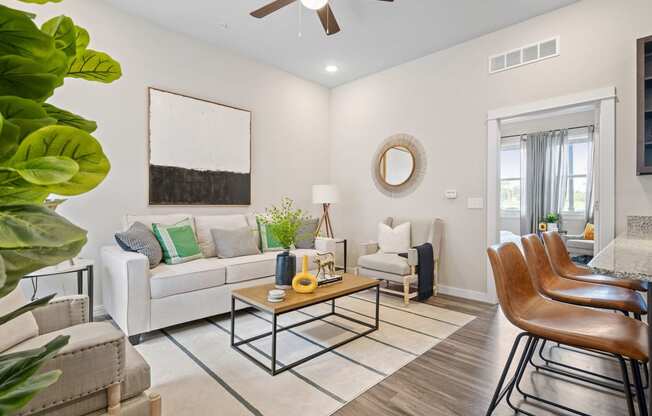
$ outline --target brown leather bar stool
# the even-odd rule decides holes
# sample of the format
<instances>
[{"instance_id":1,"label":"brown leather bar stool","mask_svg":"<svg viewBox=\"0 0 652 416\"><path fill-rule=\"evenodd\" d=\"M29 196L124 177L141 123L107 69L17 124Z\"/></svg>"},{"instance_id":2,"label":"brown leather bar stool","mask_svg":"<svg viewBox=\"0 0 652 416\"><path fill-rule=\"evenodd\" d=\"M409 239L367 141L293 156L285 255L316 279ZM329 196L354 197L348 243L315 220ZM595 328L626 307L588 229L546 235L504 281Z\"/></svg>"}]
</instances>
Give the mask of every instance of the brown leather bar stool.
<instances>
[{"instance_id":1,"label":"brown leather bar stool","mask_svg":"<svg viewBox=\"0 0 652 416\"><path fill-rule=\"evenodd\" d=\"M631 313L638 317L646 312L647 307L641 294L633 290L608 285L585 282L571 279L563 278L557 274L553 268L544 246L539 237L533 233L525 236L521 239L526 260L535 286L543 295L562 302L591 307L621 311L626 314Z\"/></svg>"},{"instance_id":2,"label":"brown leather bar stool","mask_svg":"<svg viewBox=\"0 0 652 416\"><path fill-rule=\"evenodd\" d=\"M509 399L515 387L526 399L531 399L581 415L584 413L523 391L520 382L539 341L547 340L583 349L590 349L614 355L619 360L624 386L630 385L625 359L630 360L640 415L646 415L645 396L643 391L638 362L647 362L648 356L647 324L621 315L559 302L542 296L535 287L527 264L517 246L510 242L487 250L492 267L498 296L503 313L512 324L524 331L516 337L486 415L491 415L500 401L505 397L509 406L516 411L528 415L532 414L514 406ZM505 384L507 376L520 342L525 339L526 343L513 377ZM629 416L635 416L634 406L631 389L624 389Z\"/></svg>"},{"instance_id":3,"label":"brown leather bar stool","mask_svg":"<svg viewBox=\"0 0 652 416\"><path fill-rule=\"evenodd\" d=\"M558 275L553 268L551 261L541 240L537 235L531 234L522 238L522 244L529 270L535 287L540 293L557 301L583 306L619 311L627 315L632 312L637 319L648 310L641 294L631 289L564 278ZM598 385L603 387L621 391L624 387L620 385L620 380L601 374L559 362L544 356L545 340L540 344L538 356L545 362L546 366L540 366L531 361L530 363L537 368ZM587 377L563 370L558 367L562 367L591 377Z\"/></svg>"},{"instance_id":4,"label":"brown leather bar stool","mask_svg":"<svg viewBox=\"0 0 652 416\"><path fill-rule=\"evenodd\" d=\"M570 279L591 283L605 284L624 288L639 291L648 291L648 283L643 281L628 279L620 279L598 274L594 274L589 268L576 265L571 259L569 255L565 244L558 232L543 232L543 240L554 269L560 276Z\"/></svg>"}]
</instances>

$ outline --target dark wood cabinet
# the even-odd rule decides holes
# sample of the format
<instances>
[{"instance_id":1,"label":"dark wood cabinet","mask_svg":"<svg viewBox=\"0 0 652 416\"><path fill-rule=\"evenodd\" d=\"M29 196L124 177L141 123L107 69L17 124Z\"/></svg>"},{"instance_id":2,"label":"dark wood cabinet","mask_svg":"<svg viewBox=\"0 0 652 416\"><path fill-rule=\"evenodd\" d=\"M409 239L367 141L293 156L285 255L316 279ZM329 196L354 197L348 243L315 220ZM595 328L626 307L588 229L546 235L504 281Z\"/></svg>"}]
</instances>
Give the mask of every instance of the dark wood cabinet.
<instances>
[{"instance_id":1,"label":"dark wood cabinet","mask_svg":"<svg viewBox=\"0 0 652 416\"><path fill-rule=\"evenodd\" d=\"M637 150L637 175L646 174L652 174L652 36L637 40Z\"/></svg>"}]
</instances>

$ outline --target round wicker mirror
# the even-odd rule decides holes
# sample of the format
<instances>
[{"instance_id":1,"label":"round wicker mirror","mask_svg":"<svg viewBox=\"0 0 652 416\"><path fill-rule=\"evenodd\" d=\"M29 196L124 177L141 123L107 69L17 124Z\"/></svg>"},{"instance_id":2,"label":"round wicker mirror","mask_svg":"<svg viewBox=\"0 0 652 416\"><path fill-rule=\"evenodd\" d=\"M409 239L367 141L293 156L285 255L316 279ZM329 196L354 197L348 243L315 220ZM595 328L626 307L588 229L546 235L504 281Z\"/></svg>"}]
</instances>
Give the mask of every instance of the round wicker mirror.
<instances>
[{"instance_id":1,"label":"round wicker mirror","mask_svg":"<svg viewBox=\"0 0 652 416\"><path fill-rule=\"evenodd\" d=\"M405 134L397 134L386 139L377 151L372 161L372 175L377 188L386 195L394 197L404 196L412 192L422 180L426 167L426 161L425 152L420 142L412 136Z\"/></svg>"}]
</instances>

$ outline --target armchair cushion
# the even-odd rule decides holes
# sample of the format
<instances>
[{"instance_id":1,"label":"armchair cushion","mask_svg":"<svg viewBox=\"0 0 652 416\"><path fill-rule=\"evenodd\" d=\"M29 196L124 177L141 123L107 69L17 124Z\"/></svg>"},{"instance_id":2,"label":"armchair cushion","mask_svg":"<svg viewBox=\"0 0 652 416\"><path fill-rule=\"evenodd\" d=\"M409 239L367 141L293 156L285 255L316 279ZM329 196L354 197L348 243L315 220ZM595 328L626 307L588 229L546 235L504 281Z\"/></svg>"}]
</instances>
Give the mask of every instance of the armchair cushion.
<instances>
[{"instance_id":1,"label":"armchair cushion","mask_svg":"<svg viewBox=\"0 0 652 416\"><path fill-rule=\"evenodd\" d=\"M378 244L381 251L385 253L405 253L411 246L411 224L408 222L400 225L394 228L392 228L383 223L378 223Z\"/></svg>"},{"instance_id":2,"label":"armchair cushion","mask_svg":"<svg viewBox=\"0 0 652 416\"><path fill-rule=\"evenodd\" d=\"M32 338L14 347L8 351L12 353L40 347L59 335L69 335L70 339L68 344L61 349L50 361L46 362L40 371L44 372L56 369L62 370L62 375L58 381L35 397L19 414L28 414L44 411L49 408L73 401L104 389L110 385L124 380L125 358L125 338L121 331L115 328L109 322L97 322L77 325Z\"/></svg>"},{"instance_id":3,"label":"armchair cushion","mask_svg":"<svg viewBox=\"0 0 652 416\"><path fill-rule=\"evenodd\" d=\"M58 297L51 301L47 304L32 311L38 327L38 333L42 335L78 324L86 323L88 319L88 298L84 295L72 295L70 296Z\"/></svg>"},{"instance_id":4,"label":"armchair cushion","mask_svg":"<svg viewBox=\"0 0 652 416\"><path fill-rule=\"evenodd\" d=\"M358 266L373 270L404 276L410 274L410 267L407 259L396 254L378 252L378 253L362 256L358 260Z\"/></svg>"},{"instance_id":5,"label":"armchair cushion","mask_svg":"<svg viewBox=\"0 0 652 416\"><path fill-rule=\"evenodd\" d=\"M125 415L132 414L141 416L148 415L149 405L149 401L145 399L144 404L140 410L131 414L128 409L129 404L128 400L137 397L150 387L150 367L130 343L125 343L125 359L124 380L121 384L121 401L122 403L120 415ZM106 391L101 390L69 402L53 407L42 413L51 416L66 416L87 415L98 410L98 414L106 415L105 411L108 405Z\"/></svg>"},{"instance_id":6,"label":"armchair cushion","mask_svg":"<svg viewBox=\"0 0 652 416\"><path fill-rule=\"evenodd\" d=\"M0 352L4 351L26 340L37 336L39 332L39 328L32 312L26 312L19 316L0 326ZM0 317L11 313L28 303L20 287L17 287L6 296L0 299Z\"/></svg>"}]
</instances>

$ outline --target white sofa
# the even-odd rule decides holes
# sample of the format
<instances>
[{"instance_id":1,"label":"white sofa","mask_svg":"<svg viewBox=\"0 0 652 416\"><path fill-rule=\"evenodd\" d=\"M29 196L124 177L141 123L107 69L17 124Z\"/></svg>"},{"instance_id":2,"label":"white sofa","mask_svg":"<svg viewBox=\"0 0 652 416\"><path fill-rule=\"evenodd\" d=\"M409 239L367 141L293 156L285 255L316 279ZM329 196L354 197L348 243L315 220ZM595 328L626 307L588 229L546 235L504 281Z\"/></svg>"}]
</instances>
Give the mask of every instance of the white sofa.
<instances>
[{"instance_id":1,"label":"white sofa","mask_svg":"<svg viewBox=\"0 0 652 416\"><path fill-rule=\"evenodd\" d=\"M135 345L140 341L140 335L158 329L194 320L225 313L230 311L230 292L235 289L274 281L276 258L277 252L265 252L261 254L225 259L214 257L207 257L176 265L161 264L150 270L147 257L139 253L127 252L116 245L103 247L101 251L103 300L106 311ZM258 233L254 215L196 216L181 214L145 216L125 216L124 229L137 221L149 226L153 223L173 224L185 218L192 218L200 246L205 254L214 254L209 230L217 224L248 224L254 234ZM301 256L309 255L311 263L318 252L336 252L335 240L318 237L315 243L315 249L299 249L292 251L297 257L297 270L301 267ZM237 308L244 308L244 304L238 304Z\"/></svg>"}]
</instances>

